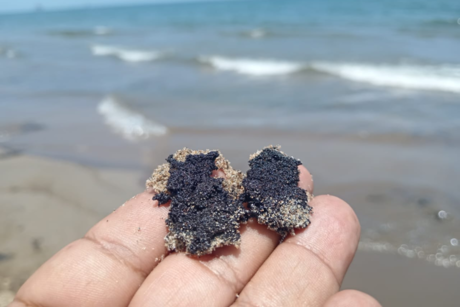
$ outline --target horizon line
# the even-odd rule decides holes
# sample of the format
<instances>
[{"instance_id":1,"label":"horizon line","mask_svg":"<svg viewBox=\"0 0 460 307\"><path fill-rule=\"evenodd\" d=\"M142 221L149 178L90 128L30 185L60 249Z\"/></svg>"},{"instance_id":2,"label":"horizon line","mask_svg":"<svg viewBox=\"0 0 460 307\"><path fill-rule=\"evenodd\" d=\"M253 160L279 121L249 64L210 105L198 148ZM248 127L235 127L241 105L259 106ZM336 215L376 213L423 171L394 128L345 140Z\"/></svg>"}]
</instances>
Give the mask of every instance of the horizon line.
<instances>
[{"instance_id":1,"label":"horizon line","mask_svg":"<svg viewBox=\"0 0 460 307\"><path fill-rule=\"evenodd\" d=\"M98 5L85 4L83 5L73 5L67 6L46 8L40 7L33 8L29 9L19 10L4 11L0 11L0 16L9 15L20 15L24 14L45 13L63 12L70 11L75 11L93 9L119 8L128 7L146 6L163 5L170 5L191 3L224 2L254 1L258 0L160 0L155 2L148 2L142 1L135 3L106 4Z\"/></svg>"}]
</instances>

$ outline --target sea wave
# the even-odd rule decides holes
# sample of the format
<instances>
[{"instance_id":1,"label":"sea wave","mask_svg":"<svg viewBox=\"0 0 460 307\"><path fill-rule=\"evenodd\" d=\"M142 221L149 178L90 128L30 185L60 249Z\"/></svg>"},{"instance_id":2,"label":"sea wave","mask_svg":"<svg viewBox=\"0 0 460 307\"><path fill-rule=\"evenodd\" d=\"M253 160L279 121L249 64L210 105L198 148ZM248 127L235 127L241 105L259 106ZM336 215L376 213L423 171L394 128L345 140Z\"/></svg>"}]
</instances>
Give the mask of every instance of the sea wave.
<instances>
[{"instance_id":1,"label":"sea wave","mask_svg":"<svg viewBox=\"0 0 460 307\"><path fill-rule=\"evenodd\" d=\"M250 30L241 32L241 34L242 36L254 39L260 39L266 37L270 34L269 31L266 30L262 28L255 28Z\"/></svg>"},{"instance_id":2,"label":"sea wave","mask_svg":"<svg viewBox=\"0 0 460 307\"><path fill-rule=\"evenodd\" d=\"M113 30L111 28L104 26L97 26L92 29L71 29L55 30L47 32L51 35L71 38L74 38L92 36L104 36L108 35L113 34Z\"/></svg>"},{"instance_id":3,"label":"sea wave","mask_svg":"<svg viewBox=\"0 0 460 307\"><path fill-rule=\"evenodd\" d=\"M296 72L302 69L303 65L300 63L284 61L270 60L263 60L244 58L231 58L219 56L204 56L199 58L199 62L211 65L216 69L236 72L242 74L256 76L284 75Z\"/></svg>"},{"instance_id":4,"label":"sea wave","mask_svg":"<svg viewBox=\"0 0 460 307\"><path fill-rule=\"evenodd\" d=\"M161 55L161 53L156 51L151 51L132 49L114 46L104 45L94 45L90 47L94 56L111 56L127 62L139 62L152 61L158 59Z\"/></svg>"},{"instance_id":5,"label":"sea wave","mask_svg":"<svg viewBox=\"0 0 460 307\"><path fill-rule=\"evenodd\" d=\"M424 26L437 27L453 27L451 26L458 27L460 24L460 18L451 18L449 19L434 19L422 22L423 27Z\"/></svg>"},{"instance_id":6,"label":"sea wave","mask_svg":"<svg viewBox=\"0 0 460 307\"><path fill-rule=\"evenodd\" d=\"M4 47L0 47L0 56L3 56L9 59L13 59L17 57L18 57L18 52L15 50L10 48Z\"/></svg>"},{"instance_id":7,"label":"sea wave","mask_svg":"<svg viewBox=\"0 0 460 307\"><path fill-rule=\"evenodd\" d=\"M100 35L102 36L111 34L113 31L109 27L103 26L97 26L93 29L93 33L96 35Z\"/></svg>"},{"instance_id":8,"label":"sea wave","mask_svg":"<svg viewBox=\"0 0 460 307\"><path fill-rule=\"evenodd\" d=\"M402 88L416 90L446 91L449 92L460 93L460 65L456 64L444 65L420 65L398 64L378 64L346 62L324 62L326 61L300 62L264 59L238 58L233 58L221 56L200 56L197 61L211 66L218 70L227 71L232 71L241 74L253 76L264 76L287 75L301 72L304 73L318 73L331 75L352 81L367 83L377 86Z\"/></svg>"},{"instance_id":9,"label":"sea wave","mask_svg":"<svg viewBox=\"0 0 460 307\"><path fill-rule=\"evenodd\" d=\"M117 133L129 140L145 139L151 136L162 136L168 133L168 128L147 118L142 114L132 110L121 101L114 97L110 96L103 99L98 106L98 112L104 117L105 123Z\"/></svg>"},{"instance_id":10,"label":"sea wave","mask_svg":"<svg viewBox=\"0 0 460 307\"><path fill-rule=\"evenodd\" d=\"M310 68L320 72L326 73L350 80L355 81L369 83L376 86L383 86L422 90L427 90L446 91L460 93L460 65L454 65L425 66L421 65L379 65L356 63L313 62L309 66Z\"/></svg>"}]
</instances>

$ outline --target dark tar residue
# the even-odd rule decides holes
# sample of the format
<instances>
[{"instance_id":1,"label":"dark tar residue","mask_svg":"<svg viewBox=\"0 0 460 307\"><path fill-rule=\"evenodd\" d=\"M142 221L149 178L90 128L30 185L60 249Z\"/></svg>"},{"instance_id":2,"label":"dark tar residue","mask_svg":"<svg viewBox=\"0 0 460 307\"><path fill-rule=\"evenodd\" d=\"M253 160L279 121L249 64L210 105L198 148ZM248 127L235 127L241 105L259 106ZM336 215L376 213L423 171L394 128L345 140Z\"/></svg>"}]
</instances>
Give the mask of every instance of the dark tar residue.
<instances>
[{"instance_id":1,"label":"dark tar residue","mask_svg":"<svg viewBox=\"0 0 460 307\"><path fill-rule=\"evenodd\" d=\"M286 155L277 148L272 146L264 149L260 152L254 154L249 162L250 169L247 173L247 177L243 180L244 192L244 201L248 203L248 208L251 216L256 217L259 223L266 225L271 229L277 231L281 236L283 241L288 233L293 233L295 228L305 228L310 224L310 220L312 209L308 204L309 198L308 193L298 186L299 178L299 173L298 166L302 164L300 161Z\"/></svg>"},{"instance_id":2,"label":"dark tar residue","mask_svg":"<svg viewBox=\"0 0 460 307\"><path fill-rule=\"evenodd\" d=\"M223 187L223 178L212 178L212 172L216 170L215 159L220 156L218 151L212 151L207 153L193 154L188 154L183 162L176 160L171 154L168 158L170 175L166 186L167 192L161 192L152 199L159 201L160 205L171 200L169 215L166 221L169 231L165 239L166 244L169 250L184 251L188 254L199 255L211 253L215 248L225 245L240 245L240 238L239 227L245 216L245 211L240 198L232 197Z\"/></svg>"}]
</instances>

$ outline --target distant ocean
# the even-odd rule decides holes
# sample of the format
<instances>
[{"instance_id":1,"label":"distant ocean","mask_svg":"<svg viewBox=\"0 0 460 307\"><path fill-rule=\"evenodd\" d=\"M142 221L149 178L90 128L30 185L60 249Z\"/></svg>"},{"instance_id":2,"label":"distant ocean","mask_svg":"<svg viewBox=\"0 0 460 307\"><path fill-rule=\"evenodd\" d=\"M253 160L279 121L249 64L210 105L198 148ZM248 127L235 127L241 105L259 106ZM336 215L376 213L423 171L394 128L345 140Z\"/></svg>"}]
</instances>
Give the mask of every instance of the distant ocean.
<instances>
[{"instance_id":1,"label":"distant ocean","mask_svg":"<svg viewBox=\"0 0 460 307\"><path fill-rule=\"evenodd\" d=\"M69 93L89 94L101 96L99 110L105 120L125 138L162 134L172 127L189 128L240 127L303 131L332 134L397 134L453 142L460 141L460 4L457 0L420 1L408 0L362 1L271 1L254 0L78 9L70 11L44 12L0 16L0 91L10 94L43 93L62 95ZM140 123L146 127L136 130Z\"/></svg>"}]
</instances>

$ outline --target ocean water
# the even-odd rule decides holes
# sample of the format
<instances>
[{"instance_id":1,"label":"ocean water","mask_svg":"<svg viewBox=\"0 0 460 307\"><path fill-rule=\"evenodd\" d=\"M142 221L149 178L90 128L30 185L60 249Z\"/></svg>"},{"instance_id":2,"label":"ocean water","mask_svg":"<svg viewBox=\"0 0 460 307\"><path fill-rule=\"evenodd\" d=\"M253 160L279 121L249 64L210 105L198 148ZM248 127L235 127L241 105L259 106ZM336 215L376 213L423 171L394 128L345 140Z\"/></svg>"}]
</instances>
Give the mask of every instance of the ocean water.
<instances>
[{"instance_id":1,"label":"ocean water","mask_svg":"<svg viewBox=\"0 0 460 307\"><path fill-rule=\"evenodd\" d=\"M242 127L308 131L318 133L384 134L393 133L452 142L459 142L460 122L457 118L460 110L460 3L455 0L428 1L417 0L367 2L363 1L270 1L254 0L122 7L22 14L0 16L0 86L4 93L75 93L100 95L102 104L108 105L107 96L116 97L111 108L131 108L159 125L186 128ZM123 111L111 112L102 106L100 110L105 117L122 116ZM112 124L127 125L129 121L108 119ZM176 110L173 117L168 116L172 106Z\"/></svg>"},{"instance_id":2,"label":"ocean water","mask_svg":"<svg viewBox=\"0 0 460 307\"><path fill-rule=\"evenodd\" d=\"M110 150L112 158L132 166L120 149L132 146L151 147L171 133L193 131L256 131L369 140L383 140L395 147L381 145L384 155L421 162L420 168L435 161L448 169L460 147L460 0L394 0L372 1L249 0L115 7L0 15L0 146L52 156L65 156L85 162L95 159L108 165L106 151ZM442 266L460 266L459 228L460 195L451 179L459 175L457 167L442 178L433 189L408 189L429 196L420 198L398 188L389 188L395 200L385 200L394 204L400 202L423 207L430 195L438 196L440 205L434 214L402 205L401 211L383 212L375 209L367 215L370 219L364 226L362 248L380 251L396 251L409 257L423 258ZM407 144L425 144L427 152L414 156L403 148ZM362 202L374 202L376 207L383 201L378 192ZM402 180L422 181L410 168ZM397 219L397 215L415 217L405 224ZM374 224L383 216L389 223ZM400 240L389 239L387 233L398 236Z\"/></svg>"}]
</instances>

